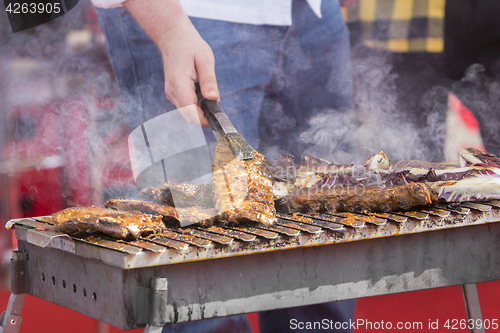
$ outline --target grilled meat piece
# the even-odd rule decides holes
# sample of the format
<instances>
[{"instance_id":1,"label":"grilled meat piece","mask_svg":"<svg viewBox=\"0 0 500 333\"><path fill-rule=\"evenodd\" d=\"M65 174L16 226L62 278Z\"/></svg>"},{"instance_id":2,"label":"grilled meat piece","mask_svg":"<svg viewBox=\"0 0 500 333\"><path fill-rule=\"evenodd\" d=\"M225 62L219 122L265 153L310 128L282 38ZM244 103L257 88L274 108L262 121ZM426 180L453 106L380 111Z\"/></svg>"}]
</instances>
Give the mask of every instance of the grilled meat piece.
<instances>
[{"instance_id":1,"label":"grilled meat piece","mask_svg":"<svg viewBox=\"0 0 500 333\"><path fill-rule=\"evenodd\" d=\"M86 208L68 208L56 213L52 214L52 220L55 225L55 230L75 236L79 236L96 231L100 232L113 238L122 239L136 239L140 236L144 236L149 234L162 232L166 230L165 226L160 217L147 214L143 214L134 212L119 212L103 208L95 207L88 207Z\"/></svg>"},{"instance_id":2,"label":"grilled meat piece","mask_svg":"<svg viewBox=\"0 0 500 333\"><path fill-rule=\"evenodd\" d=\"M159 204L166 204L171 206L180 207L198 206L209 207L213 207L213 187L211 184L205 185L199 185L186 183L174 184L166 182L162 188L148 188L141 191L140 194L144 200Z\"/></svg>"},{"instance_id":3,"label":"grilled meat piece","mask_svg":"<svg viewBox=\"0 0 500 333\"><path fill-rule=\"evenodd\" d=\"M213 209L196 206L187 208L178 208L166 205L161 205L149 202L131 199L111 199L105 203L105 207L120 211L133 211L162 216L164 222L173 226L178 227L178 221L181 225L196 224L203 226L209 226L213 224L217 217Z\"/></svg>"},{"instance_id":4,"label":"grilled meat piece","mask_svg":"<svg viewBox=\"0 0 500 333\"><path fill-rule=\"evenodd\" d=\"M168 187L164 188L158 187L160 188L150 187L141 190L140 195L143 200L162 205L167 205L174 206L172 195Z\"/></svg>"},{"instance_id":5,"label":"grilled meat piece","mask_svg":"<svg viewBox=\"0 0 500 333\"><path fill-rule=\"evenodd\" d=\"M256 156L252 160L242 161L235 159L230 147L225 143L219 143L216 148L214 159L213 180L214 188L215 206L222 221L237 224L250 221L261 223L266 225L270 225L276 222L276 211L274 205L274 198L271 177L268 171L268 164L263 155L256 152Z\"/></svg>"},{"instance_id":6,"label":"grilled meat piece","mask_svg":"<svg viewBox=\"0 0 500 333\"><path fill-rule=\"evenodd\" d=\"M433 201L431 192L425 184L421 183L413 183L405 185L387 188L373 187L353 187L301 189L287 196L280 201L278 205L279 210L285 212L325 212L329 213L340 212L383 212L407 210L417 206L429 204Z\"/></svg>"}]
</instances>

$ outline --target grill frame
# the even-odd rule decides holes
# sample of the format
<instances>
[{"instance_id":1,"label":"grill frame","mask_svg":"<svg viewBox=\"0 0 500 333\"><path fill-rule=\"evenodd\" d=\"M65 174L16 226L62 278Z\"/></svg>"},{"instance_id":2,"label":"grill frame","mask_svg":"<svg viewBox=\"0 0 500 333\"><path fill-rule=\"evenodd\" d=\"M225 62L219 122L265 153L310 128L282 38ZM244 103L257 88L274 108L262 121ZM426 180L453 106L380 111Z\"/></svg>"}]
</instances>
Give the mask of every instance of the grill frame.
<instances>
[{"instance_id":1,"label":"grill frame","mask_svg":"<svg viewBox=\"0 0 500 333\"><path fill-rule=\"evenodd\" d=\"M452 213L446 217L429 215L426 219L408 218L406 222L389 221L383 225L366 224L360 228L345 227L338 231L327 230L317 233L302 232L296 237L280 235L273 239L259 238L254 242L235 241L225 246L212 243L207 247L189 245L182 250L166 249L159 253L121 243L121 251L64 236L48 230L42 231L36 230L37 222L32 219L14 220L20 250L28 252L28 293L32 295L60 305L125 330L154 325L188 321L244 313L409 291L489 281L500 279L500 222L500 209L495 201L487 212L472 208L468 214ZM151 286L159 279L166 279L168 287L160 293ZM158 301L167 311L159 311ZM78 289L76 293L71 290L74 283ZM40 279L43 272L47 280ZM61 287L64 279L67 288ZM82 295L85 286L87 296Z\"/></svg>"}]
</instances>

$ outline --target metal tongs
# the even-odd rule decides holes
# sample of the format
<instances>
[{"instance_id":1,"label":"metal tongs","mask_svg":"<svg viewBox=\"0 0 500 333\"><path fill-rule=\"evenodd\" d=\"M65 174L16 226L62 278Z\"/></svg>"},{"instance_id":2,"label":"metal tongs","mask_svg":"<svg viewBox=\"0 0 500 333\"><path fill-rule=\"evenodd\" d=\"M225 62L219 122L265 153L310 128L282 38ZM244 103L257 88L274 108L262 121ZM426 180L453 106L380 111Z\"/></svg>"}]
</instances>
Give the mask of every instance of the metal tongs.
<instances>
[{"instance_id":1,"label":"metal tongs","mask_svg":"<svg viewBox=\"0 0 500 333\"><path fill-rule=\"evenodd\" d=\"M202 95L198 83L196 83L196 90L198 98L198 105L204 113L217 140L220 141L224 141L228 142L235 156L239 160L248 160L255 157L255 151L248 143L238 132L223 109L217 101L205 99Z\"/></svg>"}]
</instances>

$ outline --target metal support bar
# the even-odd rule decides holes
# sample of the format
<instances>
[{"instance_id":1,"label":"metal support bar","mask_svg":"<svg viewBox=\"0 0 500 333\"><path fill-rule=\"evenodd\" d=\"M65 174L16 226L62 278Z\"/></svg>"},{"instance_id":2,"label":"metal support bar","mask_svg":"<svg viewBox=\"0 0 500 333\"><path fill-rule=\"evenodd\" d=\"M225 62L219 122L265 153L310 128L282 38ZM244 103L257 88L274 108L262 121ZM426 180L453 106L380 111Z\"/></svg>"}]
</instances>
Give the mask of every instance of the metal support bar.
<instances>
[{"instance_id":1,"label":"metal support bar","mask_svg":"<svg viewBox=\"0 0 500 333\"><path fill-rule=\"evenodd\" d=\"M1 317L2 321L0 329L0 333L18 333L19 331L22 320L22 318L20 314L22 309L25 297L26 294L16 295L11 293L9 300L6 311L2 313Z\"/></svg>"},{"instance_id":2,"label":"metal support bar","mask_svg":"<svg viewBox=\"0 0 500 333\"><path fill-rule=\"evenodd\" d=\"M26 251L13 251L11 262L11 290L12 294L26 294L28 287L27 279L28 275L27 268L27 261L28 257Z\"/></svg>"},{"instance_id":3,"label":"metal support bar","mask_svg":"<svg viewBox=\"0 0 500 333\"><path fill-rule=\"evenodd\" d=\"M482 324L483 320L477 288L476 283L467 284L461 285L461 288L463 296L468 323L471 318L475 323L478 319ZM485 330L481 324L481 328L477 328L476 325L472 325L473 328L469 328L469 333L485 333Z\"/></svg>"},{"instance_id":4,"label":"metal support bar","mask_svg":"<svg viewBox=\"0 0 500 333\"><path fill-rule=\"evenodd\" d=\"M168 283L166 278L157 278L153 277L151 280L151 307L149 324L153 326L160 327L164 326L168 321L167 313L168 305L168 299L167 295L168 287ZM155 332L154 330L150 332Z\"/></svg>"},{"instance_id":5,"label":"metal support bar","mask_svg":"<svg viewBox=\"0 0 500 333\"><path fill-rule=\"evenodd\" d=\"M12 276L11 283L11 293L6 311L3 312L0 318L0 333L18 333L19 331L22 320L21 313L27 291L28 282L27 281L28 274L27 269L27 253L23 251L14 251L11 260L11 272Z\"/></svg>"}]
</instances>

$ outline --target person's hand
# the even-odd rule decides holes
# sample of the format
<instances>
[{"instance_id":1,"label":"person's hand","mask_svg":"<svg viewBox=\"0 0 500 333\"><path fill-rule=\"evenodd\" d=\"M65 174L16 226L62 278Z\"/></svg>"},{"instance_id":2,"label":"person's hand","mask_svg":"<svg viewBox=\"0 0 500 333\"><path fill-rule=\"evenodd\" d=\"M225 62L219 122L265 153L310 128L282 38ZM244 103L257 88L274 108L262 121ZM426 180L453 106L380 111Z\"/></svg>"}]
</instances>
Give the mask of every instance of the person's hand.
<instances>
[{"instance_id":1,"label":"person's hand","mask_svg":"<svg viewBox=\"0 0 500 333\"><path fill-rule=\"evenodd\" d=\"M179 109L186 106L194 104L197 105L197 97L195 89L195 82L199 82L202 95L206 98L211 100L215 100L219 99L219 95L215 73L214 64L214 55L209 45L204 41L191 23L192 22L185 22L174 27L167 33L162 38L158 45L163 58L165 78L165 92L168 99ZM193 114L188 112L183 114L190 123L196 123L200 120L201 126L209 126L208 122L204 116L202 111L198 107L199 120L195 119L190 119L188 114Z\"/></svg>"},{"instance_id":2,"label":"person's hand","mask_svg":"<svg viewBox=\"0 0 500 333\"><path fill-rule=\"evenodd\" d=\"M199 82L202 95L206 98L212 100L219 100L219 95L214 66L214 56L210 47L201 37L176 0L148 0L147 4L140 0L126 0L125 6L156 44L160 50L163 60L165 79L165 92L168 99L179 109L191 105L197 105L197 97L195 89L195 82ZM199 123L203 126L208 127L208 122L200 108L197 107L198 119L193 119L193 113L188 112L182 113L189 123Z\"/></svg>"}]
</instances>

